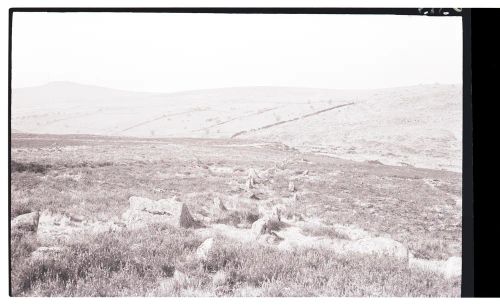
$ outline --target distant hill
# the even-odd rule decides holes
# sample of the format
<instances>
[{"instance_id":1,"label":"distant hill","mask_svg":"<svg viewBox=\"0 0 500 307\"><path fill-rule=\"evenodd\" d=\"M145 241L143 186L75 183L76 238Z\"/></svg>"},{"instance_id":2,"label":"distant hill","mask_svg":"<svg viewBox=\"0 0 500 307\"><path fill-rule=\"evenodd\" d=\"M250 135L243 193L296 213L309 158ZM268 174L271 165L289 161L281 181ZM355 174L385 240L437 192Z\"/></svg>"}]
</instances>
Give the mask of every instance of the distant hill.
<instances>
[{"instance_id":1,"label":"distant hill","mask_svg":"<svg viewBox=\"0 0 500 307\"><path fill-rule=\"evenodd\" d=\"M242 87L179 92L165 94L132 92L66 82L54 82L47 85L13 90L12 103L12 128L20 131L38 133L90 134L147 137L172 137L243 138L270 141L278 141L305 151L310 151L357 160L375 160L390 164L409 164L414 166L460 170L462 138L462 102L461 85L423 85L411 87L361 91L278 87Z\"/></svg>"}]
</instances>

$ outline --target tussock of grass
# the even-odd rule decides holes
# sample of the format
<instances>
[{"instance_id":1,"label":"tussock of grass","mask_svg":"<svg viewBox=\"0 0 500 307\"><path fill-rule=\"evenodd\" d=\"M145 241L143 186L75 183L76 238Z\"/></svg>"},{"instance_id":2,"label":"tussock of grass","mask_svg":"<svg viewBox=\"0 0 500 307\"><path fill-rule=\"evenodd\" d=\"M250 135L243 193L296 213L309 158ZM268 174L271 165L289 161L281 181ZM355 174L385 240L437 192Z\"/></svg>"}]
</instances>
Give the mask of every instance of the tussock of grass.
<instances>
[{"instance_id":1,"label":"tussock of grass","mask_svg":"<svg viewBox=\"0 0 500 307\"><path fill-rule=\"evenodd\" d=\"M27 172L45 174L51 167L51 165L45 164L41 164L33 162L29 162L25 163L21 162L11 161L11 171L12 173L17 172Z\"/></svg>"}]
</instances>

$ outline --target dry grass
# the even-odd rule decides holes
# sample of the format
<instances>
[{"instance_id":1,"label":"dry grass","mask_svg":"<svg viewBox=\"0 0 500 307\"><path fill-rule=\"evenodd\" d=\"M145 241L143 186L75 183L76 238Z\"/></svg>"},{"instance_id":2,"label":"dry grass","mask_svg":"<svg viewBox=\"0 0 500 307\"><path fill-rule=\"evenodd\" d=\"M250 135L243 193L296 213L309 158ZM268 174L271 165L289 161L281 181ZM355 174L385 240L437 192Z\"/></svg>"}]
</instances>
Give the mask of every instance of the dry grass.
<instances>
[{"instance_id":1,"label":"dry grass","mask_svg":"<svg viewBox=\"0 0 500 307\"><path fill-rule=\"evenodd\" d=\"M246 200L231 205L229 210L218 215L211 221L248 227L258 218L255 208L262 203L274 204L289 203L283 215L322 219L324 223L354 224L371 232L388 234L408 247L417 256L430 259L442 259L461 254L461 209L446 201L452 196L459 197L460 175L454 173L344 161L331 158L297 153L287 148L241 146L243 142L220 140L151 140L19 135L13 134L11 216L38 210L72 213L88 218L105 220L119 216L127 209L129 196L139 196L157 199L176 196L187 204L196 219L208 216L213 204L213 193ZM193 251L203 241L189 231L154 227L145 232L111 233L83 244L70 246L59 261L32 261L28 257L38 244L31 234L12 234L12 274L14 295L78 295L273 295L390 295L459 296L460 283L456 280L445 280L439 276L421 272L412 272L393 260L368 257L343 258L322 250L302 250L291 253L228 242L222 245L217 258L203 264L193 258ZM265 184L257 184L255 191L262 195L262 201L247 198L244 185L248 168L260 170L276 168ZM342 238L331 226L303 230L304 234ZM299 199L292 203L287 183L293 178ZM171 282L176 268L189 276L186 280ZM211 172L209 165L235 170L229 174ZM425 178L440 180L435 190L424 182ZM212 283L212 275L220 271L217 283ZM57 150L51 145L55 137L59 146ZM301 174L308 169L309 175Z\"/></svg>"},{"instance_id":2,"label":"dry grass","mask_svg":"<svg viewBox=\"0 0 500 307\"><path fill-rule=\"evenodd\" d=\"M440 276L406 269L406 264L395 259L354 256L349 257L339 256L327 250L315 249L299 249L292 252L286 252L251 244L243 244L218 237L219 243L206 261L197 260L193 255L197 247L202 241L190 231L158 226L152 226L146 230L131 232L111 233L90 239L86 242L72 245L56 260L34 260L27 258L29 247L15 240L13 245L17 258L13 273L13 294L25 296L136 296L159 295L163 296L194 295L206 296L219 295L241 295L251 287L255 295L272 296L423 296L459 295L460 279L447 280ZM183 272L184 278L175 277L175 271ZM24 253L18 252L26 248Z\"/></svg>"}]
</instances>

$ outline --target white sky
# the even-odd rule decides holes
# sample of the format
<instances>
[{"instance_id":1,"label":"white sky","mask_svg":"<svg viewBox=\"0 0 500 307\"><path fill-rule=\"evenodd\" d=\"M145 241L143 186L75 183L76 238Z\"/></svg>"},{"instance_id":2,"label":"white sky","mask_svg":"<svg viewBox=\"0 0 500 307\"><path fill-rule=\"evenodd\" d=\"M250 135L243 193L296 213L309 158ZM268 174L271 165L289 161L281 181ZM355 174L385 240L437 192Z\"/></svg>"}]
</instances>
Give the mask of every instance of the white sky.
<instances>
[{"instance_id":1,"label":"white sky","mask_svg":"<svg viewBox=\"0 0 500 307\"><path fill-rule=\"evenodd\" d=\"M27 13L15 12L13 20L13 88L46 84L51 81L69 81L129 90L163 92L197 89L242 86L292 86L340 89L393 87L426 83L462 83L462 30L460 17L393 16L389 15L272 15L140 13Z\"/></svg>"}]
</instances>

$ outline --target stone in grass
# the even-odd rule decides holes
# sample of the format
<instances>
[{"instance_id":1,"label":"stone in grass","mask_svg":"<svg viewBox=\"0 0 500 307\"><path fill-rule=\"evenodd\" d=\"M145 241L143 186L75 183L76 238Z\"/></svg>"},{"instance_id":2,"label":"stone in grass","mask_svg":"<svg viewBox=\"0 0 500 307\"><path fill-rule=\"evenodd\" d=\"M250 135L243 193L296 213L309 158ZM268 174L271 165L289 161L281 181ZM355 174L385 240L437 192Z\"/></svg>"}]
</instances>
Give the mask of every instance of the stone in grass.
<instances>
[{"instance_id":1,"label":"stone in grass","mask_svg":"<svg viewBox=\"0 0 500 307\"><path fill-rule=\"evenodd\" d=\"M416 258L412 255L410 255L408 264L410 269L416 269L421 270L428 271L441 274L446 278L452 278L461 276L462 272L462 261L461 257L454 256L447 259L446 261L442 260L430 260L426 259Z\"/></svg>"},{"instance_id":2,"label":"stone in grass","mask_svg":"<svg viewBox=\"0 0 500 307\"><path fill-rule=\"evenodd\" d=\"M255 185L253 178L247 178L246 183L246 189L249 190L253 189L254 187L254 183Z\"/></svg>"},{"instance_id":3,"label":"stone in grass","mask_svg":"<svg viewBox=\"0 0 500 307\"><path fill-rule=\"evenodd\" d=\"M14 218L11 222L11 229L18 229L22 230L37 231L40 215L41 214L37 211L25 214L20 215Z\"/></svg>"},{"instance_id":4,"label":"stone in grass","mask_svg":"<svg viewBox=\"0 0 500 307\"><path fill-rule=\"evenodd\" d=\"M120 231L123 227L111 220L105 221L92 221L86 220L82 217L76 219L70 215L63 213L56 213L45 210L40 215L37 230L37 239L41 244L48 245L58 244L62 242L74 242L86 239L88 235L94 235L107 232L116 231Z\"/></svg>"},{"instance_id":5,"label":"stone in grass","mask_svg":"<svg viewBox=\"0 0 500 307\"><path fill-rule=\"evenodd\" d=\"M278 235L273 231L271 231L271 232L263 234L264 235L259 236L258 241L263 243L268 244L274 245L278 244L285 239L283 238Z\"/></svg>"},{"instance_id":6,"label":"stone in grass","mask_svg":"<svg viewBox=\"0 0 500 307\"><path fill-rule=\"evenodd\" d=\"M129 209L124 213L122 217L128 228L138 228L146 226L150 224L168 224L177 227L189 228L196 226L196 222L190 213L188 208L185 204L174 199L163 199L156 201L145 198L133 196L129 199L130 205Z\"/></svg>"},{"instance_id":7,"label":"stone in grass","mask_svg":"<svg viewBox=\"0 0 500 307\"><path fill-rule=\"evenodd\" d=\"M213 201L215 208L223 211L227 211L227 209L222 202L222 201L219 197L215 197Z\"/></svg>"},{"instance_id":8,"label":"stone in grass","mask_svg":"<svg viewBox=\"0 0 500 307\"><path fill-rule=\"evenodd\" d=\"M389 256L401 259L408 259L409 255L410 255L408 249L401 243L390 238L380 237L367 237L354 241L350 241L344 246L345 252L352 252L364 254L373 254Z\"/></svg>"},{"instance_id":9,"label":"stone in grass","mask_svg":"<svg viewBox=\"0 0 500 307\"><path fill-rule=\"evenodd\" d=\"M255 237L258 237L263 234L267 233L268 229L267 224L269 219L267 218L260 218L252 224L252 228L251 229L252 232Z\"/></svg>"},{"instance_id":10,"label":"stone in grass","mask_svg":"<svg viewBox=\"0 0 500 307\"><path fill-rule=\"evenodd\" d=\"M208 238L197 248L196 253L196 257L197 259L205 262L213 251L215 239L213 238Z\"/></svg>"},{"instance_id":11,"label":"stone in grass","mask_svg":"<svg viewBox=\"0 0 500 307\"><path fill-rule=\"evenodd\" d=\"M284 209L280 206L276 206L278 205L274 206L273 206L272 210L271 217L279 221L281 221L281 217L283 210Z\"/></svg>"}]
</instances>

